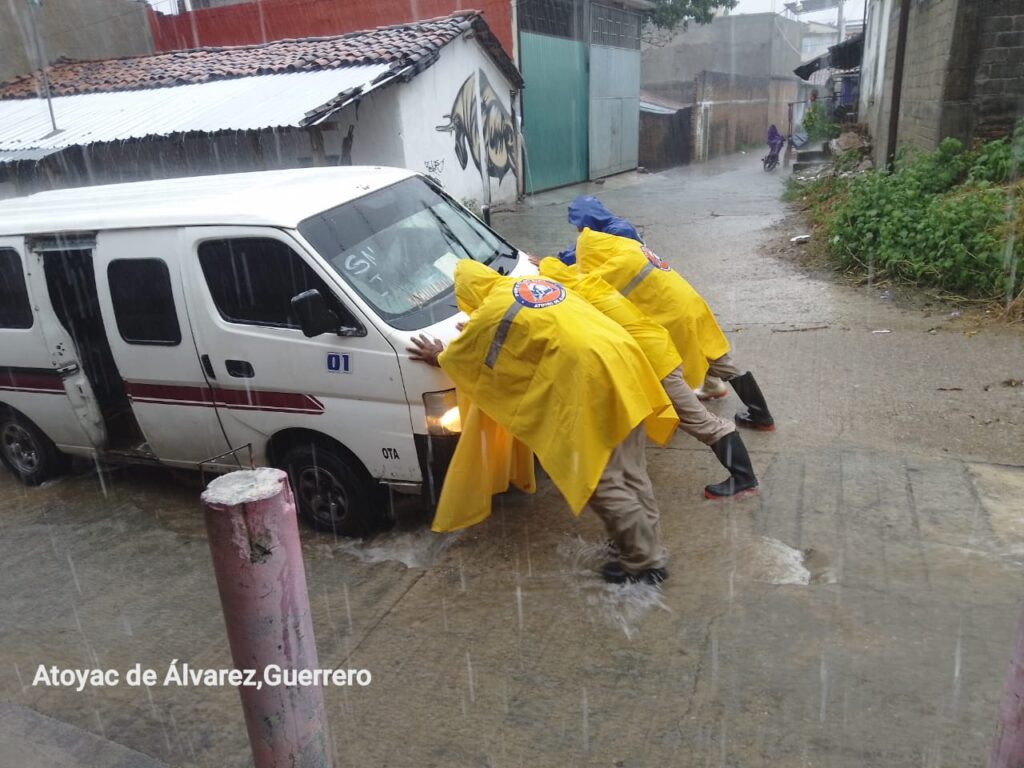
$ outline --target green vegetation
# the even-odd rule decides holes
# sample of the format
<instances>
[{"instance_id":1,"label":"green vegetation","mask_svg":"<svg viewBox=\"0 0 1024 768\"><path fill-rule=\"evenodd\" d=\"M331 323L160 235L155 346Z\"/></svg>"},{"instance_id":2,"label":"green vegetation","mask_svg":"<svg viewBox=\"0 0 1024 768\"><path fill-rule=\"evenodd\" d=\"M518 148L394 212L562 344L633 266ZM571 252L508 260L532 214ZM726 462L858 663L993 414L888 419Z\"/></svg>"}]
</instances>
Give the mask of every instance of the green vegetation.
<instances>
[{"instance_id":1,"label":"green vegetation","mask_svg":"<svg viewBox=\"0 0 1024 768\"><path fill-rule=\"evenodd\" d=\"M706 24L712 22L716 10L721 9L731 10L738 4L738 0L654 0L654 7L644 13L644 21L652 24L659 29L665 32L673 32L679 27L686 29L690 21L694 21L699 24Z\"/></svg>"},{"instance_id":2,"label":"green vegetation","mask_svg":"<svg viewBox=\"0 0 1024 768\"><path fill-rule=\"evenodd\" d=\"M1024 122L1010 139L1001 139L967 150L955 139L945 139L935 152L900 155L894 172L870 172L844 177L830 175L802 185L792 181L786 192L786 200L802 200L826 240L828 252L844 269L874 270L876 276L939 288L966 298L1011 300L1024 292L1024 181L1016 175L1024 153Z\"/></svg>"},{"instance_id":3,"label":"green vegetation","mask_svg":"<svg viewBox=\"0 0 1024 768\"><path fill-rule=\"evenodd\" d=\"M813 142L839 137L841 130L840 125L829 117L826 107L820 100L811 104L806 111L802 120L803 127L808 136L808 140Z\"/></svg>"}]
</instances>

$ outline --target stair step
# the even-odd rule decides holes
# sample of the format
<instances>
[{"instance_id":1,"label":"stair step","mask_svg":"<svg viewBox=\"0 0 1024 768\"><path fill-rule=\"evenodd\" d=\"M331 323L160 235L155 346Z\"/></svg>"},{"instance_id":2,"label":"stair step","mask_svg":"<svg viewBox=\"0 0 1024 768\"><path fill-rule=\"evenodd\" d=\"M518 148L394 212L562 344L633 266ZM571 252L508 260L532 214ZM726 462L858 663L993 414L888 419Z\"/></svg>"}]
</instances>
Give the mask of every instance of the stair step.
<instances>
[{"instance_id":1,"label":"stair step","mask_svg":"<svg viewBox=\"0 0 1024 768\"><path fill-rule=\"evenodd\" d=\"M827 167L830 163L818 161L810 161L806 162L798 161L793 164L793 172L794 174L809 170Z\"/></svg>"}]
</instances>

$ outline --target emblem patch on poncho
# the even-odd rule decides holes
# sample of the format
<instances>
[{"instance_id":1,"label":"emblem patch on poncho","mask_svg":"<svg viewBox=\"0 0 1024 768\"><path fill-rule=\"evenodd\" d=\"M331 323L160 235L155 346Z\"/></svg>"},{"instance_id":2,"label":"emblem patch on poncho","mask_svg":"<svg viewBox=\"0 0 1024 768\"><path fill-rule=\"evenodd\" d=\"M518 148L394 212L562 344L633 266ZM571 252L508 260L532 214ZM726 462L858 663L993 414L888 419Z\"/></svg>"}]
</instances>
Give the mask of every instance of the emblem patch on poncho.
<instances>
[{"instance_id":1,"label":"emblem patch on poncho","mask_svg":"<svg viewBox=\"0 0 1024 768\"><path fill-rule=\"evenodd\" d=\"M531 278L517 281L513 287L514 298L520 305L531 308L543 308L557 304L565 300L566 292L564 287L557 283L542 279Z\"/></svg>"}]
</instances>

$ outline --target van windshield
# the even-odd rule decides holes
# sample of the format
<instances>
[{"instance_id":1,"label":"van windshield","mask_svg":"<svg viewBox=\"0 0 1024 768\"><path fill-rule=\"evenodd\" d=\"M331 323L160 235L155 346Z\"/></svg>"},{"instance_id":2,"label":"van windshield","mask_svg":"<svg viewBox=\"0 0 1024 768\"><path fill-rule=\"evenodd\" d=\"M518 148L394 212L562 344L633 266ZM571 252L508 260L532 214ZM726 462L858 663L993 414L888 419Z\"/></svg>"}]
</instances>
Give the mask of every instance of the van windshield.
<instances>
[{"instance_id":1,"label":"van windshield","mask_svg":"<svg viewBox=\"0 0 1024 768\"><path fill-rule=\"evenodd\" d=\"M468 258L491 266L500 271L510 271L515 263L516 251L477 219L463 210L420 178L414 177L306 219L298 227L299 231L343 279L391 325L404 330L416 330L454 315L457 311L453 288L454 267L459 260Z\"/></svg>"}]
</instances>

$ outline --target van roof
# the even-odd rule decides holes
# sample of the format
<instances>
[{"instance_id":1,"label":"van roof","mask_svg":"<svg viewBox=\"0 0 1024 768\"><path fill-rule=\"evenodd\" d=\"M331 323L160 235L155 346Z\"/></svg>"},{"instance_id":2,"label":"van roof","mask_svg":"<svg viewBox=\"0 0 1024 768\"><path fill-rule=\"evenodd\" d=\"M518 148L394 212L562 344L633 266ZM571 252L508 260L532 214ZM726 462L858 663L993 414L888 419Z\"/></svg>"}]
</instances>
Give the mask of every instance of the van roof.
<instances>
[{"instance_id":1,"label":"van roof","mask_svg":"<svg viewBox=\"0 0 1024 768\"><path fill-rule=\"evenodd\" d=\"M0 236L76 232L168 226L210 225L262 225L293 229L303 219L414 175L410 170L380 167L347 166L202 176L84 187L42 192L24 197L0 201Z\"/></svg>"}]
</instances>

